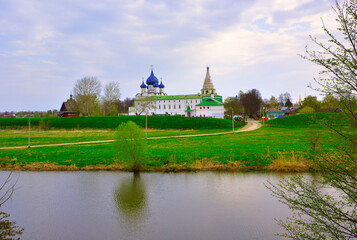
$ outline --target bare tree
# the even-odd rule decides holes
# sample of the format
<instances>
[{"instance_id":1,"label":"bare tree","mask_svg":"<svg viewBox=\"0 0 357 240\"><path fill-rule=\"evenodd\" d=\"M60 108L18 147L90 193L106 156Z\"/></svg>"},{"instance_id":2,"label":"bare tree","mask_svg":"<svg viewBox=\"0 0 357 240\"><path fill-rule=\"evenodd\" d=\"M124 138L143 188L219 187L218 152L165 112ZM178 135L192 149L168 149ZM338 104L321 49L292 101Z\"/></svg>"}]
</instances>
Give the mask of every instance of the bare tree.
<instances>
[{"instance_id":1,"label":"bare tree","mask_svg":"<svg viewBox=\"0 0 357 240\"><path fill-rule=\"evenodd\" d=\"M104 90L104 95L102 99L102 109L104 113L104 115L117 115L112 113L118 112L118 110L116 106L117 101L119 101L121 95L120 92L119 83L114 81L112 81L105 85Z\"/></svg>"},{"instance_id":2,"label":"bare tree","mask_svg":"<svg viewBox=\"0 0 357 240\"><path fill-rule=\"evenodd\" d=\"M23 229L16 226L16 222L7 220L7 219L10 215L0 210L0 239L13 240L17 239L16 240L20 239L20 238L16 236L22 235ZM0 188L0 207L5 203L12 197L15 187L17 181L16 180L14 184L12 181L12 173L10 173L1 185Z\"/></svg>"},{"instance_id":3,"label":"bare tree","mask_svg":"<svg viewBox=\"0 0 357 240\"><path fill-rule=\"evenodd\" d=\"M329 140L333 148L327 152L317 152L310 161L311 167L320 174L311 178L304 176L293 176L287 179L281 180L279 184L269 186L271 193L294 212L293 217L278 221L287 232L281 235L290 239L357 239L357 138L355 133L357 129L357 49L357 0L345 0L341 6L337 1L334 10L337 15L338 29L339 33L335 37L323 24L323 29L329 39L325 42L321 42L311 36L311 40L318 46L318 50L313 51L307 50L307 54L304 58L322 67L319 78L314 80L320 85L319 91L326 95L331 95L339 96L340 103L344 114L349 118L352 128L348 131L332 125L327 121L323 124L331 130ZM311 96L310 100L316 101Z\"/></svg>"},{"instance_id":4,"label":"bare tree","mask_svg":"<svg viewBox=\"0 0 357 240\"><path fill-rule=\"evenodd\" d=\"M138 99L135 102L135 112L137 116L139 116L143 113L146 113L150 111L150 110L154 110L156 108L154 99L152 98L154 97L144 97L146 98Z\"/></svg>"},{"instance_id":5,"label":"bare tree","mask_svg":"<svg viewBox=\"0 0 357 240\"><path fill-rule=\"evenodd\" d=\"M281 94L280 93L278 100L279 104L281 107L285 106L288 99L289 99L290 103L292 99L290 93L286 92Z\"/></svg>"},{"instance_id":6,"label":"bare tree","mask_svg":"<svg viewBox=\"0 0 357 240\"><path fill-rule=\"evenodd\" d=\"M114 81L110 81L112 82L107 83L104 88L104 94L103 99L106 101L110 102L114 102L119 99L120 99L121 94L120 91L119 83Z\"/></svg>"},{"instance_id":7,"label":"bare tree","mask_svg":"<svg viewBox=\"0 0 357 240\"><path fill-rule=\"evenodd\" d=\"M241 94L240 101L241 101L243 106L244 106L245 111L248 116L253 116L253 115L258 113L260 109L260 107L263 101L260 92L256 89L252 89L248 91L246 91L248 92L242 95Z\"/></svg>"},{"instance_id":8,"label":"bare tree","mask_svg":"<svg viewBox=\"0 0 357 240\"><path fill-rule=\"evenodd\" d=\"M120 113L128 112L129 107L134 106L134 98L126 98L122 101L121 100L117 100L115 104L116 104L116 107Z\"/></svg>"},{"instance_id":9,"label":"bare tree","mask_svg":"<svg viewBox=\"0 0 357 240\"><path fill-rule=\"evenodd\" d=\"M91 114L98 103L98 101L101 91L101 85L98 79L94 77L84 77L83 79L77 80L73 90L74 98L75 99L78 111L83 115L87 116Z\"/></svg>"}]
</instances>

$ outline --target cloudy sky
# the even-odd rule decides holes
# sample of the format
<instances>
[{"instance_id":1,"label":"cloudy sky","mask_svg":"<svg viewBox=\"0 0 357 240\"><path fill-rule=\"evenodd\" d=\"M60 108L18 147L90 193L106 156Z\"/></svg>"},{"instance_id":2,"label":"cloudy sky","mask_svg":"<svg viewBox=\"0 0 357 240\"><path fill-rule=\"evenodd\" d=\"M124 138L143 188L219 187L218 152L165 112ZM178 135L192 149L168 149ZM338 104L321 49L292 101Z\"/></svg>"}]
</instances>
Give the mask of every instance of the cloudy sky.
<instances>
[{"instance_id":1,"label":"cloudy sky","mask_svg":"<svg viewBox=\"0 0 357 240\"><path fill-rule=\"evenodd\" d=\"M321 17L329 29L336 28L335 17L332 8L334 0L149 0L5 0L0 0L0 68L1 78L0 111L40 110L59 109L63 101L68 99L76 80L86 76L96 76L104 86L109 81L119 81L121 89L122 98L133 97L140 89L141 79L149 77L151 64L156 76L163 79L168 94L178 94L199 93L205 76L206 66L210 67L211 76L218 93L224 97L237 95L240 90L259 89L264 99L285 92L291 93L294 102L306 94L319 95L306 87L317 75L319 68L299 57L297 53L304 53L306 45L313 46L309 39L309 35L323 38Z\"/></svg>"}]
</instances>

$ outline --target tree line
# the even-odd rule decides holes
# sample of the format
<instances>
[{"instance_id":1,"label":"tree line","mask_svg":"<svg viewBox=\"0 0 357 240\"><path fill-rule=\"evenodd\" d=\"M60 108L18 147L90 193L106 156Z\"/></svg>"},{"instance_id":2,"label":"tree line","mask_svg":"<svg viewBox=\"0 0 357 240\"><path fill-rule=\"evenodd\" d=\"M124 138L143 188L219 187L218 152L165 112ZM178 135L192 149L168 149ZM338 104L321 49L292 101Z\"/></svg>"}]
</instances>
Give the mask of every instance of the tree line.
<instances>
[{"instance_id":1,"label":"tree line","mask_svg":"<svg viewBox=\"0 0 357 240\"><path fill-rule=\"evenodd\" d=\"M121 95L119 85L119 83L115 81L111 81L104 86L104 93L105 94L101 95L102 90L102 86L100 82L97 78L93 77L84 77L84 78L77 80L73 89L73 101L71 102L71 106L72 110L77 111L82 116L115 116L119 113L124 113L128 112L128 108L134 105L134 99L130 98L127 98L122 101L120 99Z\"/></svg>"},{"instance_id":2,"label":"tree line","mask_svg":"<svg viewBox=\"0 0 357 240\"><path fill-rule=\"evenodd\" d=\"M227 98L224 103L225 111L226 116L232 117L232 112L234 116L235 115L240 115L244 114L251 117L258 117L264 106L267 109L273 108L290 107L288 108L294 107L300 113L328 112L333 112L340 107L341 101L339 96L333 94L329 94L324 97L322 101L319 101L316 96L312 96L310 95L306 97L300 102L293 103L291 95L288 92L282 93L277 97L273 96L269 99L263 99L259 90L255 89L251 89L246 92L240 91L236 96Z\"/></svg>"}]
</instances>

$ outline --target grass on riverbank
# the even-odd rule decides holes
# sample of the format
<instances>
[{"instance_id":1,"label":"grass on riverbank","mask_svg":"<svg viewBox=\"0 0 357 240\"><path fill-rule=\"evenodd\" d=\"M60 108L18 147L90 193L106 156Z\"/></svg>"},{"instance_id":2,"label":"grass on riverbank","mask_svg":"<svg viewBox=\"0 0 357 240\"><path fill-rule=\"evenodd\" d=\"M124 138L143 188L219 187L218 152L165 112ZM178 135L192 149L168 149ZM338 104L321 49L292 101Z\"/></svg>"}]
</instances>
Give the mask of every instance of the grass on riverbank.
<instances>
[{"instance_id":1,"label":"grass on riverbank","mask_svg":"<svg viewBox=\"0 0 357 240\"><path fill-rule=\"evenodd\" d=\"M103 130L87 129L85 130L49 130L45 131L37 130L32 130L30 134L31 136L31 146L48 144L69 143L96 141L113 140L115 135L115 130ZM0 130L0 148L4 147L23 146L28 146L28 137L29 133L25 130ZM229 132L233 129L218 129L196 130L191 129L189 130L182 130L172 129L166 130L148 129L148 137L180 136L185 135L203 134L223 132Z\"/></svg>"},{"instance_id":2,"label":"grass on riverbank","mask_svg":"<svg viewBox=\"0 0 357 240\"><path fill-rule=\"evenodd\" d=\"M264 127L256 131L218 136L212 136L189 138L148 140L147 158L143 163L143 169L150 171L159 170L169 171L192 170L211 170L215 169L226 170L243 170L247 169L261 170L265 169L282 171L301 170L307 170L307 165L305 160L309 158L310 154L308 145L304 139L306 130L302 129L291 130L289 129L280 129ZM38 168L31 168L31 165L38 163L44 163L48 165L54 164L53 169L58 170L65 168L70 170L81 169L98 166L102 169L104 165L111 169L117 165L117 169L126 170L125 160L120 158L111 144L99 144L97 145L66 146L58 147L24 149L0 151L1 164L3 168L15 167L29 170ZM283 160L290 163L290 167L283 169L280 165ZM329 135L322 132L324 141L328 142ZM323 151L330 151L328 144L323 144ZM63 167L54 166L57 164Z\"/></svg>"},{"instance_id":3,"label":"grass on riverbank","mask_svg":"<svg viewBox=\"0 0 357 240\"><path fill-rule=\"evenodd\" d=\"M319 151L333 154L333 137L327 128L320 127L313 122L297 120L313 117L308 115L299 115L269 120L264 127L255 131L224 135L210 136L203 136L191 138L177 138L148 140L148 147L146 151L146 158L141 168L146 171L220 170L258 170L281 171L309 171L309 160ZM125 160L118 155L112 144L80 145L9 150L0 151L0 165L2 169L49 170L126 170L130 169L125 164ZM102 130L86 130L82 131L41 131L33 133L35 141L40 144L70 141L89 141L113 139L114 131ZM27 143L27 131L1 131L0 143L13 144L18 145L19 141ZM149 131L149 136L157 136L181 134L190 134L216 132L217 130L211 129L209 130L171 130L159 131L155 130ZM343 126L349 133L357 136L356 128L347 124L342 120L336 120L334 124ZM319 135L319 141L316 149L312 148L308 138L309 134ZM338 116L337 119L342 115L326 115L324 119Z\"/></svg>"}]
</instances>

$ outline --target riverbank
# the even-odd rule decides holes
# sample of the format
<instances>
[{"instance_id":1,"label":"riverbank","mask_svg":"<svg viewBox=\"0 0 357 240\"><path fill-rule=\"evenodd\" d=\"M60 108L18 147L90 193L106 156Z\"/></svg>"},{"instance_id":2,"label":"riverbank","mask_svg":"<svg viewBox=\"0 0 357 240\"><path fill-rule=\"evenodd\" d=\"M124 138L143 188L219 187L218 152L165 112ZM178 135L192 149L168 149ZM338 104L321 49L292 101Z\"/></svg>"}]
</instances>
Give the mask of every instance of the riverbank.
<instances>
[{"instance_id":1,"label":"riverbank","mask_svg":"<svg viewBox=\"0 0 357 240\"><path fill-rule=\"evenodd\" d=\"M295 159L283 160L279 159L273 160L272 164L265 167L261 167L259 168L246 166L236 161L229 162L225 164L206 159L198 160L189 164L168 164L158 167L153 167L145 165L140 166L140 172L175 172L198 171L243 171L255 171L278 172L309 172L310 168L306 159L299 159L298 157ZM0 170L21 171L131 171L130 166L126 166L125 164L119 163L107 165L100 164L96 165L89 165L81 167L74 165L62 165L55 163L33 162L32 163L20 164L17 163L13 164L5 164L0 167Z\"/></svg>"}]
</instances>

